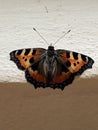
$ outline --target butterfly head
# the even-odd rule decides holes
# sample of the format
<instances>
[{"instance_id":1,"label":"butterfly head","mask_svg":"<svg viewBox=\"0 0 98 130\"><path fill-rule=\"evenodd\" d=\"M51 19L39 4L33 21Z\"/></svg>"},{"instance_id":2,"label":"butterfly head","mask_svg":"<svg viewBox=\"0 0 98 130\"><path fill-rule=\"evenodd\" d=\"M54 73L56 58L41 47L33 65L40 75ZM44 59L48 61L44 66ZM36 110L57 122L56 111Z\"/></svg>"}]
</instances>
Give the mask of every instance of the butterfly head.
<instances>
[{"instance_id":1,"label":"butterfly head","mask_svg":"<svg viewBox=\"0 0 98 130\"><path fill-rule=\"evenodd\" d=\"M54 50L55 52L54 47L55 46L50 45L49 47L48 45L48 49L47 52L48 56L53 56L54 54Z\"/></svg>"}]
</instances>

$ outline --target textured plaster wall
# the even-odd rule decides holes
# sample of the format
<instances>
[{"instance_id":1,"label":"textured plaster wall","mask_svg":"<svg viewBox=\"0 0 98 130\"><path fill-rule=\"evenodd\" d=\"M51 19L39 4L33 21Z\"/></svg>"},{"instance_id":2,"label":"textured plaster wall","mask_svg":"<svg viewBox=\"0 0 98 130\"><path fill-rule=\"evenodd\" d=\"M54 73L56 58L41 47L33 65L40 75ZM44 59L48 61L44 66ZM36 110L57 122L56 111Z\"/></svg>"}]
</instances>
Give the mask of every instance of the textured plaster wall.
<instances>
[{"instance_id":1,"label":"textured plaster wall","mask_svg":"<svg viewBox=\"0 0 98 130\"><path fill-rule=\"evenodd\" d=\"M86 71L83 75L83 77L89 77L98 75L98 1L96 0L63 0L3 0L5 1L0 0L0 81L4 81L11 82L15 81L24 82L25 80L24 76L24 72L18 70L15 64L9 60L9 52L15 49L23 48L36 47L40 47L47 48L48 46L33 30L33 26L34 27L40 31L40 32L46 39L50 44L55 42L63 33L69 31L67 30L71 29L71 32L58 42L55 47L56 49L60 48L70 50L76 51L90 56L91 57L95 60L95 65L94 63L93 69Z\"/></svg>"}]
</instances>

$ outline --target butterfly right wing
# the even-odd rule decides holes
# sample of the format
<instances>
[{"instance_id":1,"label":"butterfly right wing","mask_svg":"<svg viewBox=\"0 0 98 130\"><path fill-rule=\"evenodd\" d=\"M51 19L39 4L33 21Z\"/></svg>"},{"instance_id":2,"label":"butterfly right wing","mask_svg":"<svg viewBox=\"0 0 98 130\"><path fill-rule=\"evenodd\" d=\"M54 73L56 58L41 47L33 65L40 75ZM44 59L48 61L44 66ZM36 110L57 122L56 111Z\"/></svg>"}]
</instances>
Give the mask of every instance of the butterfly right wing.
<instances>
[{"instance_id":1,"label":"butterfly right wing","mask_svg":"<svg viewBox=\"0 0 98 130\"><path fill-rule=\"evenodd\" d=\"M92 58L86 55L79 53L71 51L65 50L59 50L61 49L57 50L58 55L59 54L61 61L69 71L75 75L80 75L87 69L92 68L94 61Z\"/></svg>"},{"instance_id":2,"label":"butterfly right wing","mask_svg":"<svg viewBox=\"0 0 98 130\"><path fill-rule=\"evenodd\" d=\"M27 48L29 49L25 49L15 50L11 52L10 53L10 60L11 60L16 63L17 67L21 70L24 70L31 66L41 55L45 53L46 49L40 48Z\"/></svg>"}]
</instances>

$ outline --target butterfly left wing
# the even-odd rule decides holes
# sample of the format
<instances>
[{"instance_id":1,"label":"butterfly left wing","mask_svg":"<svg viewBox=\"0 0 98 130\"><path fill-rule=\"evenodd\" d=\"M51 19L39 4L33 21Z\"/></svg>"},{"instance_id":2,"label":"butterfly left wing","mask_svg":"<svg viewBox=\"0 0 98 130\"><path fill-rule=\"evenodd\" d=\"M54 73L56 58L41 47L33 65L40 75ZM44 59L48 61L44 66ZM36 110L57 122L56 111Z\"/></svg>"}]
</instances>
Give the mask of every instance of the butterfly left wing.
<instances>
[{"instance_id":1,"label":"butterfly left wing","mask_svg":"<svg viewBox=\"0 0 98 130\"><path fill-rule=\"evenodd\" d=\"M86 55L75 52L70 51L66 50L56 50L58 54L60 57L60 59L61 61L68 70L75 75L79 75L83 73L86 69L92 68L92 66L94 62L94 60L88 56L86 56Z\"/></svg>"},{"instance_id":2,"label":"butterfly left wing","mask_svg":"<svg viewBox=\"0 0 98 130\"><path fill-rule=\"evenodd\" d=\"M45 53L46 49L40 48L27 48L29 49L25 49L15 50L10 53L10 60L14 61L19 69L22 70L24 70L31 66L37 59L38 61L38 59L41 55Z\"/></svg>"}]
</instances>

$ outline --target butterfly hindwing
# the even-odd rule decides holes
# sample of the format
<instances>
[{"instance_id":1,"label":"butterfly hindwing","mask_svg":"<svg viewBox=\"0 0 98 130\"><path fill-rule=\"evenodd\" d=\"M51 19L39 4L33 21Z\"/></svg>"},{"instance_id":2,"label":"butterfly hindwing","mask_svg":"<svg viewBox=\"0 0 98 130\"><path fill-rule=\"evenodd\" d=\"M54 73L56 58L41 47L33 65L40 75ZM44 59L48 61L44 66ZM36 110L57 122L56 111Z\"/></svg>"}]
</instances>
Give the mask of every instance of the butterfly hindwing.
<instances>
[{"instance_id":1,"label":"butterfly hindwing","mask_svg":"<svg viewBox=\"0 0 98 130\"><path fill-rule=\"evenodd\" d=\"M29 49L25 49L15 50L10 53L10 60L14 61L19 69L24 70L33 64L40 56L41 55L45 52L45 49L41 48L27 48Z\"/></svg>"},{"instance_id":2,"label":"butterfly hindwing","mask_svg":"<svg viewBox=\"0 0 98 130\"><path fill-rule=\"evenodd\" d=\"M37 71L33 71L31 67L30 68L26 70L25 75L26 78L28 82L29 82L34 85L35 88L40 87L44 87L42 88L49 87L50 87L54 89L57 88L59 88L63 90L65 86L69 85L70 84L71 84L74 79L74 76L71 72L67 73L62 72L61 74L54 79L51 83L47 83L46 80L45 76L42 75L36 70Z\"/></svg>"},{"instance_id":3,"label":"butterfly hindwing","mask_svg":"<svg viewBox=\"0 0 98 130\"><path fill-rule=\"evenodd\" d=\"M59 53L60 59L61 59L63 63L69 71L75 75L79 75L83 73L86 69L92 68L93 63L94 63L93 59L85 55L75 52L64 50L57 50L58 55Z\"/></svg>"}]
</instances>

